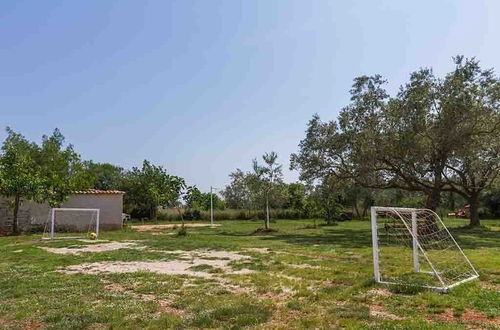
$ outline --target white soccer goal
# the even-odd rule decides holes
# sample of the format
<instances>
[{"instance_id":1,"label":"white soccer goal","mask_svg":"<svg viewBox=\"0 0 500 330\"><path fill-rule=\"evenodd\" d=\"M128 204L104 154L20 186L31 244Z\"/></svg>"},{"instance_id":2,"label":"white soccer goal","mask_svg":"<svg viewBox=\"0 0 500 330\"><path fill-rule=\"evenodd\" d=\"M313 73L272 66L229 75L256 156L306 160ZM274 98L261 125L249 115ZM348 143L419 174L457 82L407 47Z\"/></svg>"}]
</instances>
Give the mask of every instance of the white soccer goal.
<instances>
[{"instance_id":1,"label":"white soccer goal","mask_svg":"<svg viewBox=\"0 0 500 330\"><path fill-rule=\"evenodd\" d=\"M371 207L371 215L374 275L376 282L386 284L398 284L420 286L444 292L448 292L451 288L479 277L478 273L463 252L438 215L433 211L426 209L383 207Z\"/></svg>"},{"instance_id":2,"label":"white soccer goal","mask_svg":"<svg viewBox=\"0 0 500 330\"><path fill-rule=\"evenodd\" d=\"M95 239L97 239L99 234L99 227L100 209L72 208L51 208L45 227L42 239L76 239L87 238L90 233L95 233Z\"/></svg>"}]
</instances>

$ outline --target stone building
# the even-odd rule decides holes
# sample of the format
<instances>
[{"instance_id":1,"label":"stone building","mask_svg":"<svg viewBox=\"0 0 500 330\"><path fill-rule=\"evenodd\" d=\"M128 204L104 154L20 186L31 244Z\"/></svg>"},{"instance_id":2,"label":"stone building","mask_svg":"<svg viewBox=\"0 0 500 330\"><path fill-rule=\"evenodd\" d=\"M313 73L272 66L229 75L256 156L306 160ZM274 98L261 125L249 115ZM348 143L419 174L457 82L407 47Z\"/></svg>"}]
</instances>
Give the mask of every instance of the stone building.
<instances>
[{"instance_id":1,"label":"stone building","mask_svg":"<svg viewBox=\"0 0 500 330\"><path fill-rule=\"evenodd\" d=\"M91 189L73 192L66 201L62 203L61 208L100 209L100 230L122 229L123 198L124 192L116 190L100 190ZM20 231L25 232L42 230L47 222L50 221L50 206L46 203L37 203L29 201L24 201L21 204L18 214L18 224ZM89 215L82 212L61 212L57 214L56 219L61 223L71 223L71 230L78 231L86 231L89 223ZM4 198L0 200L0 232L10 233L12 229L13 210L9 206L9 201Z\"/></svg>"}]
</instances>

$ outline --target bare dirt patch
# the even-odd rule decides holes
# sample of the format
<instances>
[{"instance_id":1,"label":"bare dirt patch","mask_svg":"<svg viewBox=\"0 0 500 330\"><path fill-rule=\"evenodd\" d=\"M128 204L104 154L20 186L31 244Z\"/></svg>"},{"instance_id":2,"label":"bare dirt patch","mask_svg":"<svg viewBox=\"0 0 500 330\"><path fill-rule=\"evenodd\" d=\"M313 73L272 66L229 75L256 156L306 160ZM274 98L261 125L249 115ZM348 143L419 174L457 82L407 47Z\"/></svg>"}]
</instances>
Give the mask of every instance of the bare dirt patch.
<instances>
[{"instance_id":1,"label":"bare dirt patch","mask_svg":"<svg viewBox=\"0 0 500 330\"><path fill-rule=\"evenodd\" d=\"M253 272L247 269L232 270L230 263L234 261L249 260L249 256L239 254L226 251L196 250L191 251L166 251L166 253L179 255L180 259L169 261L144 261L124 262L120 261L87 263L69 266L59 271L70 274L89 274L112 273L125 273L141 271L145 271L170 275L183 275L199 277L209 279L218 277L217 273L210 272L203 268L203 266L208 266L207 268L220 270L226 274L245 274ZM196 266L202 266L199 270Z\"/></svg>"},{"instance_id":2,"label":"bare dirt patch","mask_svg":"<svg viewBox=\"0 0 500 330\"><path fill-rule=\"evenodd\" d=\"M112 243L96 244L90 245L82 247L71 248L71 247L60 248L40 247L42 249L49 252L59 254L65 254L76 255L89 252L90 253L103 252L110 251L127 248L138 248L137 244L132 242L110 242Z\"/></svg>"},{"instance_id":3,"label":"bare dirt patch","mask_svg":"<svg viewBox=\"0 0 500 330\"><path fill-rule=\"evenodd\" d=\"M287 263L286 265L289 267L299 269L320 269L323 268L319 266L315 266L307 264L295 264Z\"/></svg>"},{"instance_id":4,"label":"bare dirt patch","mask_svg":"<svg viewBox=\"0 0 500 330\"><path fill-rule=\"evenodd\" d=\"M403 318L399 316L392 314L385 310L383 306L379 305L373 305L371 306L370 307L370 316L375 317L387 319L396 320L402 320Z\"/></svg>"},{"instance_id":5,"label":"bare dirt patch","mask_svg":"<svg viewBox=\"0 0 500 330\"><path fill-rule=\"evenodd\" d=\"M156 231L166 229L174 229L181 228L183 224L167 224L165 225L139 225L131 226L131 228L141 232L154 231ZM184 224L184 227L189 228L211 227L218 227L221 225L219 224L214 224L214 225L202 223L191 223L189 224Z\"/></svg>"},{"instance_id":6,"label":"bare dirt patch","mask_svg":"<svg viewBox=\"0 0 500 330\"><path fill-rule=\"evenodd\" d=\"M367 293L368 295L379 296L387 297L392 295L392 292L387 288L374 288L367 291Z\"/></svg>"},{"instance_id":7,"label":"bare dirt patch","mask_svg":"<svg viewBox=\"0 0 500 330\"><path fill-rule=\"evenodd\" d=\"M268 254L272 251L268 248L245 248L244 251L250 252L254 252L262 254Z\"/></svg>"},{"instance_id":8,"label":"bare dirt patch","mask_svg":"<svg viewBox=\"0 0 500 330\"><path fill-rule=\"evenodd\" d=\"M496 327L500 326L500 317L488 318L484 313L476 311L471 309L467 309L459 316L455 316L452 309L448 308L442 313L435 316L442 321L449 322L459 322L469 324L474 324L492 326Z\"/></svg>"},{"instance_id":9,"label":"bare dirt patch","mask_svg":"<svg viewBox=\"0 0 500 330\"><path fill-rule=\"evenodd\" d=\"M6 328L16 328L30 330L36 330L45 328L44 324L31 321L32 320L14 321L10 321L0 318L0 327L1 329Z\"/></svg>"}]
</instances>

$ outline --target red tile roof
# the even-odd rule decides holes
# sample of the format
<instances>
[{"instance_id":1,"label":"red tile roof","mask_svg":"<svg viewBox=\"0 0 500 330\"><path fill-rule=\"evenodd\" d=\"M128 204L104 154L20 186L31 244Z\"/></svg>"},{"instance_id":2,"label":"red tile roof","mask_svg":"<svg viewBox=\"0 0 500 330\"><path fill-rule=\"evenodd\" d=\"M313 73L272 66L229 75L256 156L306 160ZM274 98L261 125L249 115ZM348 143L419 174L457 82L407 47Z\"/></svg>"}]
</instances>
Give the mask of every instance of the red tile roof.
<instances>
[{"instance_id":1,"label":"red tile roof","mask_svg":"<svg viewBox=\"0 0 500 330\"><path fill-rule=\"evenodd\" d=\"M125 192L124 191L114 190L106 190L90 189L86 189L88 190L73 191L72 194L125 194Z\"/></svg>"}]
</instances>

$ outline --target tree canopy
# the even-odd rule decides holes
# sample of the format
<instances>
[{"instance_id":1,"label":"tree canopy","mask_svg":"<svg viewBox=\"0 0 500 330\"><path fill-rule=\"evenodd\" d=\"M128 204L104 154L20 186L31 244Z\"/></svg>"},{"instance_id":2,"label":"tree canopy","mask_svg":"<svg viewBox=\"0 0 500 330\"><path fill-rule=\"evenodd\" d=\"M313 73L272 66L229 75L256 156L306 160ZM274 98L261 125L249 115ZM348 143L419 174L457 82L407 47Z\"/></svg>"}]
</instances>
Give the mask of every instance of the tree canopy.
<instances>
[{"instance_id":1,"label":"tree canopy","mask_svg":"<svg viewBox=\"0 0 500 330\"><path fill-rule=\"evenodd\" d=\"M182 192L185 187L185 180L175 175L169 175L163 167L152 164L148 161L144 160L141 168L134 167L125 174L123 186L127 193L125 196L126 203L134 204L139 210L148 211L150 219L155 219L157 215L157 211L158 207L168 207L175 206L181 196Z\"/></svg>"},{"instance_id":2,"label":"tree canopy","mask_svg":"<svg viewBox=\"0 0 500 330\"><path fill-rule=\"evenodd\" d=\"M339 180L352 180L354 184L364 187L382 189L398 189L423 192L427 197L426 206L434 210L439 206L441 191L452 191L467 198L471 206L471 225L479 225L477 206L480 192L490 186L499 173L500 155L500 82L491 70L482 70L475 59L467 59L460 56L454 58L456 68L442 78L435 77L431 69L421 69L411 74L409 82L403 86L394 97L390 97L384 86L386 82L380 75L355 78L351 94L351 103L341 111L336 121L323 122L316 114L308 124L306 136L299 144L299 152L291 156L291 168L300 170L301 178L307 181L320 180L331 175Z\"/></svg>"}]
</instances>

